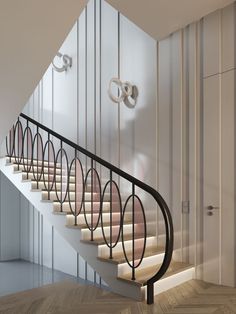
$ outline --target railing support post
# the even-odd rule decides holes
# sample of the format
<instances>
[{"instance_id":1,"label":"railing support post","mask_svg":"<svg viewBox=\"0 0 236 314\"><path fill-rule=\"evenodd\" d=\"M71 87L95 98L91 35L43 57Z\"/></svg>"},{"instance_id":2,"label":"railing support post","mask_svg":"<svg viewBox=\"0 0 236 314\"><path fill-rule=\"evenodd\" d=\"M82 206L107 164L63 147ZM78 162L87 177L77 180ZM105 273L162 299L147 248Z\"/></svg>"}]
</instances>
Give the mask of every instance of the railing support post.
<instances>
[{"instance_id":1,"label":"railing support post","mask_svg":"<svg viewBox=\"0 0 236 314\"><path fill-rule=\"evenodd\" d=\"M152 282L151 284L147 284L147 304L153 304L154 302L154 285Z\"/></svg>"}]
</instances>

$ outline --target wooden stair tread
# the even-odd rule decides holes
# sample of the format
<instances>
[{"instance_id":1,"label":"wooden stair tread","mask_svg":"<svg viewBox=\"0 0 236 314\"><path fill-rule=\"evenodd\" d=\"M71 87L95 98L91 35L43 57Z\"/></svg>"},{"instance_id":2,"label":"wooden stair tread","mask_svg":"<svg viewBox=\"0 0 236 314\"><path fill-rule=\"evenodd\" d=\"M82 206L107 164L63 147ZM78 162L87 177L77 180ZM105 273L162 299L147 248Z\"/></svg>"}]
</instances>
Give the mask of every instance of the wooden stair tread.
<instances>
[{"instance_id":1,"label":"wooden stair tread","mask_svg":"<svg viewBox=\"0 0 236 314\"><path fill-rule=\"evenodd\" d=\"M106 255L98 257L99 260L115 264L121 264L126 262L123 251L121 252L119 252L113 253L113 258L111 259L110 260L109 255ZM151 247L147 247L145 251L144 257L148 257L163 253L164 253L164 248L159 246L149 246ZM127 258L130 260L132 260L132 251L129 251L125 254L127 254ZM142 249L138 250L139 255L141 252L142 254ZM139 260L139 257L138 258Z\"/></svg>"},{"instance_id":2,"label":"wooden stair tread","mask_svg":"<svg viewBox=\"0 0 236 314\"><path fill-rule=\"evenodd\" d=\"M158 270L161 265L153 265L155 266L148 267L141 269L136 269L135 274L135 280L131 280L131 271L128 273L118 277L116 277L120 280L127 281L135 285L140 286L144 286L146 285L146 281L152 277ZM178 262L172 261L167 271L162 278L166 278L175 274L193 267L191 264L184 263L182 262Z\"/></svg>"},{"instance_id":3,"label":"wooden stair tread","mask_svg":"<svg viewBox=\"0 0 236 314\"><path fill-rule=\"evenodd\" d=\"M85 224L70 225L66 224L68 225L64 225L68 228L83 229L87 229L87 225ZM120 224L120 222L116 221L118 222L114 222L113 225L115 227L119 226ZM104 227L108 227L111 225L107 222L104 222L103 225ZM126 225L131 224L131 221L125 221L123 225ZM101 228L101 223L99 223L97 227L97 228Z\"/></svg>"},{"instance_id":4,"label":"wooden stair tread","mask_svg":"<svg viewBox=\"0 0 236 314\"><path fill-rule=\"evenodd\" d=\"M88 239L81 239L80 241L83 243L94 245L101 245L105 244L104 238L102 237L98 237L100 238L94 238L94 241L92 241ZM124 235L124 241L127 241L132 240L132 234L128 234ZM143 238L143 234L136 234L135 237L136 235L136 240L142 239ZM150 237L154 237L151 235L149 236L147 236L147 238ZM119 240L118 242L121 242L121 236ZM107 239L109 239L108 236Z\"/></svg>"},{"instance_id":5,"label":"wooden stair tread","mask_svg":"<svg viewBox=\"0 0 236 314\"><path fill-rule=\"evenodd\" d=\"M26 164L26 166L28 161L28 165L32 162L33 162L32 165L37 165L37 161L39 166L43 164L43 160L31 159L29 159L21 157L21 159L19 165L25 166L24 165L23 160L24 160ZM17 157L11 157L11 162L9 161L6 161L6 164L9 165L18 165L18 163L15 159L19 158ZM56 164L52 161L49 161L49 167L54 167L55 165ZM60 167L60 163L57 163L56 166L57 168ZM46 166L48 163L48 161L46 160L44 160ZM7 160L10 160L10 157L6 157L9 159Z\"/></svg>"}]
</instances>

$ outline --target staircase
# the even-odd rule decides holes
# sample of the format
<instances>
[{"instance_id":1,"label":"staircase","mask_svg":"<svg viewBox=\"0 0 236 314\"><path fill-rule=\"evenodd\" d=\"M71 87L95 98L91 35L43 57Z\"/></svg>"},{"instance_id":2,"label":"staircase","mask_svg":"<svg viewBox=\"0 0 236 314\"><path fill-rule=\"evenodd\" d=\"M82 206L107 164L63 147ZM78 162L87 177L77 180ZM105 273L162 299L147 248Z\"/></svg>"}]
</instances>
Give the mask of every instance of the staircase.
<instances>
[{"instance_id":1,"label":"staircase","mask_svg":"<svg viewBox=\"0 0 236 314\"><path fill-rule=\"evenodd\" d=\"M159 193L149 186L117 168L109 163L30 118L22 113L16 123L10 131L6 141L7 157L0 160L0 169L21 192L49 221L81 256L95 269L114 292L139 300L146 298L148 304L154 303L154 295L193 278L194 270L193 266L172 260L173 244L173 227L171 215L167 205ZM144 206L145 198L152 196L156 202L158 209L162 215L163 232L157 236L150 226L147 210ZM125 188L119 188L125 182Z\"/></svg>"}]
</instances>

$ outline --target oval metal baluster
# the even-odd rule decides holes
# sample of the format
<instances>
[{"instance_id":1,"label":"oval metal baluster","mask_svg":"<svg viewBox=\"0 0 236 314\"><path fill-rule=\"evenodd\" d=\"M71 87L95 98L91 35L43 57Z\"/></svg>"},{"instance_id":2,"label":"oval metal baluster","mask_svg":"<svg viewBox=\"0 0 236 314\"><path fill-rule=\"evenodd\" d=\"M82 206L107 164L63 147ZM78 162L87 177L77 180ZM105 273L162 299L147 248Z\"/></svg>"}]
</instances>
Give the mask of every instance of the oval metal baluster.
<instances>
[{"instance_id":1,"label":"oval metal baluster","mask_svg":"<svg viewBox=\"0 0 236 314\"><path fill-rule=\"evenodd\" d=\"M74 187L75 199L75 212L74 219L75 217L75 221L74 223L76 227L77 225L77 150L75 150L75 177L74 181L75 181ZM69 191L70 189L70 180L69 182Z\"/></svg>"},{"instance_id":2,"label":"oval metal baluster","mask_svg":"<svg viewBox=\"0 0 236 314\"><path fill-rule=\"evenodd\" d=\"M39 155L39 151L41 160L43 156L43 142L41 134L40 135L39 131L37 127L37 131L35 135L33 140L32 151L32 161L33 177L37 184L37 190L39 187L39 181L41 180L43 167L39 167L39 161L38 163ZM34 165L34 158L36 158L36 163L36 167ZM36 157L35 156L35 149L36 151ZM36 149L35 146L35 145L37 145ZM39 172L39 168L41 169ZM36 168L36 172L35 169L35 167ZM40 151L39 149L40 146Z\"/></svg>"},{"instance_id":3,"label":"oval metal baluster","mask_svg":"<svg viewBox=\"0 0 236 314\"><path fill-rule=\"evenodd\" d=\"M135 275L134 258L135 245L134 242L134 231L135 233L134 228L134 213L135 215L134 207L134 203L135 187L133 183L132 186L132 267L133 265L132 270L132 280L135 280Z\"/></svg>"},{"instance_id":4,"label":"oval metal baluster","mask_svg":"<svg viewBox=\"0 0 236 314\"><path fill-rule=\"evenodd\" d=\"M112 180L112 182L109 180L105 185L102 196L101 207L101 225L103 237L105 243L109 249L109 257L112 258L112 251L119 241L122 227L122 209L121 198L119 188L116 182ZM103 211L105 197L108 186L110 189L109 194L109 198L111 201L110 191L112 191L112 205L111 205L110 209L109 218L109 232L108 239L105 231L104 222L104 209ZM116 226L115 222L119 223ZM112 216L111 213L111 208L112 207ZM106 211L105 214L107 213Z\"/></svg>"},{"instance_id":5,"label":"oval metal baluster","mask_svg":"<svg viewBox=\"0 0 236 314\"><path fill-rule=\"evenodd\" d=\"M144 208L140 198L135 194L135 190L132 186L132 193L127 199L125 203L123 212L122 235L122 245L125 258L127 263L132 270L131 280L135 280L135 270L141 263L143 259L145 253L146 245L147 230L146 225L146 218ZM127 249L125 244L124 231L124 223L127 213L128 206L131 201L132 228L131 245L131 255L130 260L127 254ZM137 243L137 251L136 248L135 243Z\"/></svg>"},{"instance_id":6,"label":"oval metal baluster","mask_svg":"<svg viewBox=\"0 0 236 314\"><path fill-rule=\"evenodd\" d=\"M110 254L109 258L111 259L113 258L112 253L112 247L113 241L112 243L113 238L111 237L113 237L112 230L113 226L112 219L112 171L110 171Z\"/></svg>"},{"instance_id":7,"label":"oval metal baluster","mask_svg":"<svg viewBox=\"0 0 236 314\"><path fill-rule=\"evenodd\" d=\"M27 120L27 125L24 131L23 138L23 166L24 170L27 174L27 179L29 179L29 173L32 167L32 154L33 138L32 133ZM25 152L25 145L26 147L26 158L25 157L24 150ZM26 162L25 163L25 158L26 160ZM25 144L26 142L26 145Z\"/></svg>"},{"instance_id":8,"label":"oval metal baluster","mask_svg":"<svg viewBox=\"0 0 236 314\"><path fill-rule=\"evenodd\" d=\"M87 169L87 159L90 158L92 167L86 174L86 178L83 182L83 186L88 183L87 178L91 173L91 200L90 223L88 221L83 198L82 205L84 208L84 218L87 226L91 233L92 240L95 232L101 218L102 231L104 240L109 249L108 254L111 258L113 249L118 242L121 234L121 238L125 260L132 270L132 279L135 280L135 270L141 263L144 257L146 245L146 238L147 234L146 227L146 218L143 205L140 199L135 193L135 189L139 188L146 192L154 198L160 209L164 220L165 230L165 250L162 264L150 278L146 280L147 288L147 304L153 303L153 299L154 283L158 281L166 272L170 264L173 251L173 242L174 238L173 223L170 211L165 201L160 194L150 186L116 167L110 163L73 142L29 117L23 114L19 116L37 127L37 132L34 138L32 148L33 153L36 153L36 143L37 145L37 166L33 168L33 177L38 183L42 174L39 170L39 148L42 143L42 138L39 132L39 128L58 139L59 139L61 146L57 154L56 165L59 161L61 165L59 168L61 171L60 175L56 176L55 184L56 190L56 198L60 203L61 207L67 196L69 179L68 176L68 160L66 152L62 147L62 143L65 143L85 156L86 171ZM132 184L132 194L127 198L123 211L122 209L119 189L111 176L104 188L101 201L101 185L100 178L97 172L93 167L97 163L109 170L112 175L116 174L121 178L126 180ZM7 151L10 156L10 161L13 156L18 166L18 170L22 155L25 160L24 150L22 152L22 125L19 118L9 136L7 143ZM108 205L105 212L103 211L105 196L107 187L110 187L110 214L107 213ZM117 216L116 205L114 198L113 188L119 196L121 214ZM76 184L75 202L76 206L74 213L77 217L78 211L78 193ZM62 162L65 157L67 171L64 176ZM129 221L132 215L131 236L130 238L130 225L125 224L127 218ZM120 223L119 228L116 228L115 221L116 217L120 218ZM110 220L106 227L104 224L103 215ZM61 177L60 186L60 193L56 181ZM36 164L32 153L32 163ZM126 238L125 232L129 231L128 238ZM93 184L96 179L99 186ZM75 166L77 173L77 166L80 164L77 162ZM50 178L50 173L48 168L48 178ZM63 179L64 177L67 183L65 185ZM94 202L96 196L96 198L100 202ZM37 168L37 177L35 173ZM137 233L141 230L141 234ZM140 217L143 220L139 221Z\"/></svg>"},{"instance_id":9,"label":"oval metal baluster","mask_svg":"<svg viewBox=\"0 0 236 314\"><path fill-rule=\"evenodd\" d=\"M50 188L49 184L50 180L49 165L50 155L50 144L48 144L48 183L47 188L48 194L47 192L48 196L48 200L50 200ZM50 143L50 136L48 132L48 143ZM55 159L55 154L54 157ZM46 148L46 145L45 146ZM55 167L54 168L55 170Z\"/></svg>"},{"instance_id":10,"label":"oval metal baluster","mask_svg":"<svg viewBox=\"0 0 236 314\"><path fill-rule=\"evenodd\" d=\"M43 177L44 187L47 192L47 199L50 200L50 192L52 191L53 187L55 184L55 175L56 167L55 162L56 164L55 157L55 151L54 146L52 140L50 140L50 136L48 132L48 138L44 146L43 153ZM47 180L46 177L46 165L47 167ZM47 158L46 156L47 153Z\"/></svg>"},{"instance_id":11,"label":"oval metal baluster","mask_svg":"<svg viewBox=\"0 0 236 314\"><path fill-rule=\"evenodd\" d=\"M15 127L13 124L13 126L6 137L6 150L7 156L9 157L9 161L11 164L11 160L13 156L14 152L14 131ZM9 138L9 142L8 144L8 140Z\"/></svg>"},{"instance_id":12,"label":"oval metal baluster","mask_svg":"<svg viewBox=\"0 0 236 314\"><path fill-rule=\"evenodd\" d=\"M28 152L28 131L27 134L27 144L26 151L27 165L27 180L29 176L28 175L29 171L28 173L28 157L29 159ZM28 130L29 126L29 122L27 120L27 125L26 129ZM25 158L24 157L26 156L23 155L23 162ZM23 138L23 144L24 142L24 136Z\"/></svg>"},{"instance_id":13,"label":"oval metal baluster","mask_svg":"<svg viewBox=\"0 0 236 314\"><path fill-rule=\"evenodd\" d=\"M20 121L18 117L18 119L14 129L14 158L17 165L17 170L19 171L20 168L19 165L21 161L23 152L23 130L21 121ZM17 133L17 139L16 136L16 131ZM17 144L16 142L17 140ZM17 152L16 150L17 148Z\"/></svg>"},{"instance_id":14,"label":"oval metal baluster","mask_svg":"<svg viewBox=\"0 0 236 314\"><path fill-rule=\"evenodd\" d=\"M97 170L93 168L90 168L86 175L85 182L85 188L86 186L87 188L88 184L89 175L91 175L91 182L93 186L93 188L90 183L90 193L91 197L90 201L93 200L93 216L92 213L92 208L91 206L90 217L90 224L89 224L86 213L86 207L84 203L84 214L85 222L89 230L94 232L97 229L101 215L101 184L99 176ZM92 191L96 193L96 204L94 204L94 195L91 194ZM97 217L96 219L95 221L95 217Z\"/></svg>"},{"instance_id":15,"label":"oval metal baluster","mask_svg":"<svg viewBox=\"0 0 236 314\"><path fill-rule=\"evenodd\" d=\"M77 156L77 152L75 150L75 156L71 163L69 171L69 182L68 197L71 214L74 216L75 221L75 225L77 225L77 218L81 212L84 201L84 177L83 170L81 162L78 158ZM71 184L71 181L72 177L74 181L74 198L73 200L71 196L72 194L73 196L73 192L70 188L70 186L73 186L73 184ZM75 171L74 176L72 176L72 171Z\"/></svg>"},{"instance_id":16,"label":"oval metal baluster","mask_svg":"<svg viewBox=\"0 0 236 314\"><path fill-rule=\"evenodd\" d=\"M37 162L36 160L37 164L37 190L39 187L38 172L38 161L39 149L38 144L39 146L38 138L37 136L37 157L36 155ZM39 129L37 125L37 134L39 134Z\"/></svg>"},{"instance_id":17,"label":"oval metal baluster","mask_svg":"<svg viewBox=\"0 0 236 314\"><path fill-rule=\"evenodd\" d=\"M93 238L93 230L94 232L93 227L94 229L93 225L94 221L93 223L93 217L94 219L93 214L94 214L93 211L93 170L92 170L91 175L91 241L95 240ZM93 168L93 161L91 158L91 169L94 169Z\"/></svg>"},{"instance_id":18,"label":"oval metal baluster","mask_svg":"<svg viewBox=\"0 0 236 314\"><path fill-rule=\"evenodd\" d=\"M62 145L62 141L60 147L60 148L57 153L56 157L55 166L56 168L55 172L57 169L57 165L59 161L60 163L60 175L59 173L60 181L59 183L60 187L60 193L58 190L57 181L58 175L57 177L57 172L54 173L56 173L55 178L56 176L55 185L56 197L58 201L60 204L60 210L62 213L63 209L63 204L65 201L67 196L68 190L69 175L68 164L68 159L67 154L65 150ZM63 160L64 158L64 162L63 164ZM64 164L64 168L63 170L63 166Z\"/></svg>"},{"instance_id":19,"label":"oval metal baluster","mask_svg":"<svg viewBox=\"0 0 236 314\"><path fill-rule=\"evenodd\" d=\"M61 183L61 195L60 193L61 197L60 202L61 206L60 204L61 210L60 208L61 213L63 211L62 196L63 185L62 174L62 168L63 170L62 165L62 141L60 141L61 156L60 159L61 170L60 174L61 180L60 179Z\"/></svg>"}]
</instances>

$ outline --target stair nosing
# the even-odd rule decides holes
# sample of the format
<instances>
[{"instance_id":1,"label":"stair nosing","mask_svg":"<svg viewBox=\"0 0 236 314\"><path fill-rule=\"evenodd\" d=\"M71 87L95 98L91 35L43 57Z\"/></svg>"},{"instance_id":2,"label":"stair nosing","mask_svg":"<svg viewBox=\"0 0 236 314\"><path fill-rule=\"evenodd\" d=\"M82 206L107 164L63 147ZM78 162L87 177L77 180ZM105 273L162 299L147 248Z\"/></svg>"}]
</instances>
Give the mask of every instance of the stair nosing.
<instances>
[{"instance_id":1,"label":"stair nosing","mask_svg":"<svg viewBox=\"0 0 236 314\"><path fill-rule=\"evenodd\" d=\"M189 265L184 266L177 270L171 271L169 273L167 272L160 278L158 282L161 280L165 279L172 276L182 272L188 270L195 267L194 266L194 265L189 264ZM121 276L117 276L117 279L123 281L128 282L133 285L140 287L143 287L147 285L147 281L150 279L148 279L142 282L137 280L128 279ZM157 265L157 272L158 270L158 266L160 265ZM145 271L145 268L141 269L144 271ZM145 267L148 268L150 267ZM130 276L131 278L131 273Z\"/></svg>"}]
</instances>

